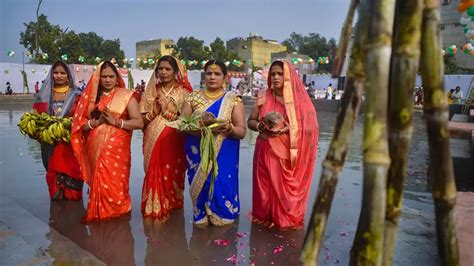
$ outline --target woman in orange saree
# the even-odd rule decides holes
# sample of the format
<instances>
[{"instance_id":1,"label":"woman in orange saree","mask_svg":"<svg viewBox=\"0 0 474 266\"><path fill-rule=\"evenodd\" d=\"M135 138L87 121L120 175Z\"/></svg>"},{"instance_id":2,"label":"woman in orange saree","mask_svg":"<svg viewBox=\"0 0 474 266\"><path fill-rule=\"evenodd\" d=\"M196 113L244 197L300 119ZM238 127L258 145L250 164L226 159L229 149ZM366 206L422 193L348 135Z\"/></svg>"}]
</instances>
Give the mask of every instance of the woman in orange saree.
<instances>
[{"instance_id":1,"label":"woman in orange saree","mask_svg":"<svg viewBox=\"0 0 474 266\"><path fill-rule=\"evenodd\" d=\"M161 219L166 219L172 209L183 208L184 177L186 170L184 147L184 135L180 133L176 129L166 126L166 123L178 119L183 102L192 89L187 79L187 72L177 59L171 56L164 56L159 59L145 91L144 97L140 103L140 111L144 118L145 127L143 141L144 169L146 173L143 184L141 208L144 217L151 217Z\"/></svg>"},{"instance_id":2,"label":"woman in orange saree","mask_svg":"<svg viewBox=\"0 0 474 266\"><path fill-rule=\"evenodd\" d=\"M114 65L109 60L100 64L87 84L73 118L71 143L75 154L81 168L81 175L83 179L90 187L88 207L83 221L86 222L117 217L131 211L131 201L129 193L129 183L131 156L130 150L132 131L143 127L143 121L138 108L138 104L131 91L125 89L125 84Z\"/></svg>"},{"instance_id":3,"label":"woman in orange saree","mask_svg":"<svg viewBox=\"0 0 474 266\"><path fill-rule=\"evenodd\" d=\"M256 142L253 165L253 186L252 211L253 221L283 228L299 229L303 227L307 201L311 183L318 142L318 125L316 112L305 90L304 85L291 64L284 61L276 61L271 65L268 80L268 89L260 94L248 120L248 127L252 130L260 132Z\"/></svg>"}]
</instances>

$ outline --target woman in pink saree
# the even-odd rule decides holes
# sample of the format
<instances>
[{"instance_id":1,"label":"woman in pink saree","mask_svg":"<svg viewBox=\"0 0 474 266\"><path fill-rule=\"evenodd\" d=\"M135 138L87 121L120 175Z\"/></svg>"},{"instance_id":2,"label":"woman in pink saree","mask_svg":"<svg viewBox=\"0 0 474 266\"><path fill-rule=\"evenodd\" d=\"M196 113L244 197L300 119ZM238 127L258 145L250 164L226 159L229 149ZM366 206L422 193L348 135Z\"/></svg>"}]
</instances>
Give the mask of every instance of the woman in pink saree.
<instances>
[{"instance_id":1,"label":"woman in pink saree","mask_svg":"<svg viewBox=\"0 0 474 266\"><path fill-rule=\"evenodd\" d=\"M307 201L310 192L310 188L317 151L318 139L318 125L316 112L308 96L303 83L291 64L284 61L276 61L271 65L268 80L269 89L260 93L248 120L248 127L252 130L259 132L256 143L253 165L253 183L252 214L254 222L282 228L298 229L303 227Z\"/></svg>"}]
</instances>

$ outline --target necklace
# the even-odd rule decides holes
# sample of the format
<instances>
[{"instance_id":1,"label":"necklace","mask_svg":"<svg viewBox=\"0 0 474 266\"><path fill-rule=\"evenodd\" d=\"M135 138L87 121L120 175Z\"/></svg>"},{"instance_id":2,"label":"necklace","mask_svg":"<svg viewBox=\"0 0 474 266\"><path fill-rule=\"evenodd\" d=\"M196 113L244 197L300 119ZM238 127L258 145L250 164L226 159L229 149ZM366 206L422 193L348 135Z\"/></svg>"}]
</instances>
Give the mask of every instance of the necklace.
<instances>
[{"instance_id":1,"label":"necklace","mask_svg":"<svg viewBox=\"0 0 474 266\"><path fill-rule=\"evenodd\" d=\"M161 87L161 89L163 92L166 98L167 97L168 97L174 89L174 84L167 92L165 89L165 87Z\"/></svg>"},{"instance_id":2,"label":"necklace","mask_svg":"<svg viewBox=\"0 0 474 266\"><path fill-rule=\"evenodd\" d=\"M54 87L54 92L60 94L65 94L67 93L69 89L68 85L64 85L66 86L56 87Z\"/></svg>"},{"instance_id":3,"label":"necklace","mask_svg":"<svg viewBox=\"0 0 474 266\"><path fill-rule=\"evenodd\" d=\"M205 89L204 91L206 98L211 99L209 100L214 100L219 98L224 94L224 90L222 89L220 89L214 92L208 91L210 90Z\"/></svg>"},{"instance_id":4,"label":"necklace","mask_svg":"<svg viewBox=\"0 0 474 266\"><path fill-rule=\"evenodd\" d=\"M113 89L108 92L102 91L102 93L104 96L108 96L114 92L115 90L115 86Z\"/></svg>"}]
</instances>

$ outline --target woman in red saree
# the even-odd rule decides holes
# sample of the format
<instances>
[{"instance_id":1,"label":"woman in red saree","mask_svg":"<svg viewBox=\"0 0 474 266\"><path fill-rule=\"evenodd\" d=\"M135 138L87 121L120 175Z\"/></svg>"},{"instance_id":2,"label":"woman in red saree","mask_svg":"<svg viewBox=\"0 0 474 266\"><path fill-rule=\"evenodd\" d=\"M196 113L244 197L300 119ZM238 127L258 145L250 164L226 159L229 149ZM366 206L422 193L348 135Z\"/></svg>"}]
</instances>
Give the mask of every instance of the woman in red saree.
<instances>
[{"instance_id":1,"label":"woman in red saree","mask_svg":"<svg viewBox=\"0 0 474 266\"><path fill-rule=\"evenodd\" d=\"M54 145L50 145L46 143L40 143L43 165L47 171L46 176L50 198L54 200L59 200L63 199L70 200L82 200L82 194L83 182L80 176L80 170L72 149L70 143L60 142ZM81 90L75 86L73 73L63 61L58 61L53 64L39 92L35 94L35 101L33 105L33 109L40 113L46 112L48 115L62 117L71 117L80 98Z\"/></svg>"},{"instance_id":2,"label":"woman in red saree","mask_svg":"<svg viewBox=\"0 0 474 266\"><path fill-rule=\"evenodd\" d=\"M305 90L304 85L291 64L284 61L276 61L271 65L268 80L268 89L260 94L248 120L248 128L259 132L256 143L253 165L253 204L252 211L253 221L283 228L298 229L303 227L307 201L311 183L318 142L318 125L316 112ZM279 121L278 116L284 120L275 125L271 122Z\"/></svg>"},{"instance_id":3,"label":"woman in red saree","mask_svg":"<svg viewBox=\"0 0 474 266\"><path fill-rule=\"evenodd\" d=\"M129 193L129 183L131 156L131 144L132 130L143 128L143 121L138 108L138 104L131 91L125 89L125 84L115 66L109 60L100 64L87 84L73 118L71 142L77 159L81 168L81 177L90 186L89 199L86 215L83 219L84 222L106 219L120 216L131 211L131 201Z\"/></svg>"},{"instance_id":4,"label":"woman in red saree","mask_svg":"<svg viewBox=\"0 0 474 266\"><path fill-rule=\"evenodd\" d=\"M185 99L192 88L187 79L187 72L177 59L171 56L163 56L159 60L149 81L143 98L140 104L140 111L143 115L146 126L144 130L143 144L144 164L144 169L146 173L143 184L141 208L144 217L151 217L161 219L166 219L172 209L183 208L184 179L186 168L186 161L184 150L184 136L175 129L167 126L166 123L176 120L179 116L179 112Z\"/></svg>"}]
</instances>

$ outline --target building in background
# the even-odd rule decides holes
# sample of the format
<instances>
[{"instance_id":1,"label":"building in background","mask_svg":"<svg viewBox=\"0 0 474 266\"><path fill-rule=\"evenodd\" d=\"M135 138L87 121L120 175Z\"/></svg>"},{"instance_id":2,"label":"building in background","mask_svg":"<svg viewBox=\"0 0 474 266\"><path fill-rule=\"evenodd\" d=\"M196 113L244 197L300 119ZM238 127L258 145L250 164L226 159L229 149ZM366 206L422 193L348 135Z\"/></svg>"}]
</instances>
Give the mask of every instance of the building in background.
<instances>
[{"instance_id":1,"label":"building in background","mask_svg":"<svg viewBox=\"0 0 474 266\"><path fill-rule=\"evenodd\" d=\"M443 48L446 50L448 46L454 45L458 48L458 52L455 55L452 61L458 67L468 69L474 69L474 56L472 55L464 54L461 49L468 41L468 39L463 31L463 27L460 23L460 19L462 14L458 12L457 8L459 4L460 0L442 0L441 13L441 22L440 26L443 42Z\"/></svg>"},{"instance_id":2,"label":"building in background","mask_svg":"<svg viewBox=\"0 0 474 266\"><path fill-rule=\"evenodd\" d=\"M242 60L246 61L250 60L255 66L259 67L263 67L267 65L271 62L272 58L272 53L286 51L287 47L278 43L277 41L264 39L256 34L250 34L249 38L234 38L226 42L228 52L236 53Z\"/></svg>"},{"instance_id":3,"label":"building in background","mask_svg":"<svg viewBox=\"0 0 474 266\"><path fill-rule=\"evenodd\" d=\"M156 50L158 50L159 51L161 56L167 55L171 55L174 50L176 45L174 41L170 39L155 39L157 40L153 40L141 41L136 43L136 58L142 58L146 57L151 53Z\"/></svg>"},{"instance_id":4,"label":"building in background","mask_svg":"<svg viewBox=\"0 0 474 266\"><path fill-rule=\"evenodd\" d=\"M296 58L300 58L304 61L301 63L295 64L294 66L297 70L300 75L312 74L317 67L317 63L313 61L312 63L309 63L310 58L308 55L300 54L299 54L295 52L292 53L285 51L281 52L271 53L271 62L275 61L276 60L284 60L292 63L292 59Z\"/></svg>"}]
</instances>

